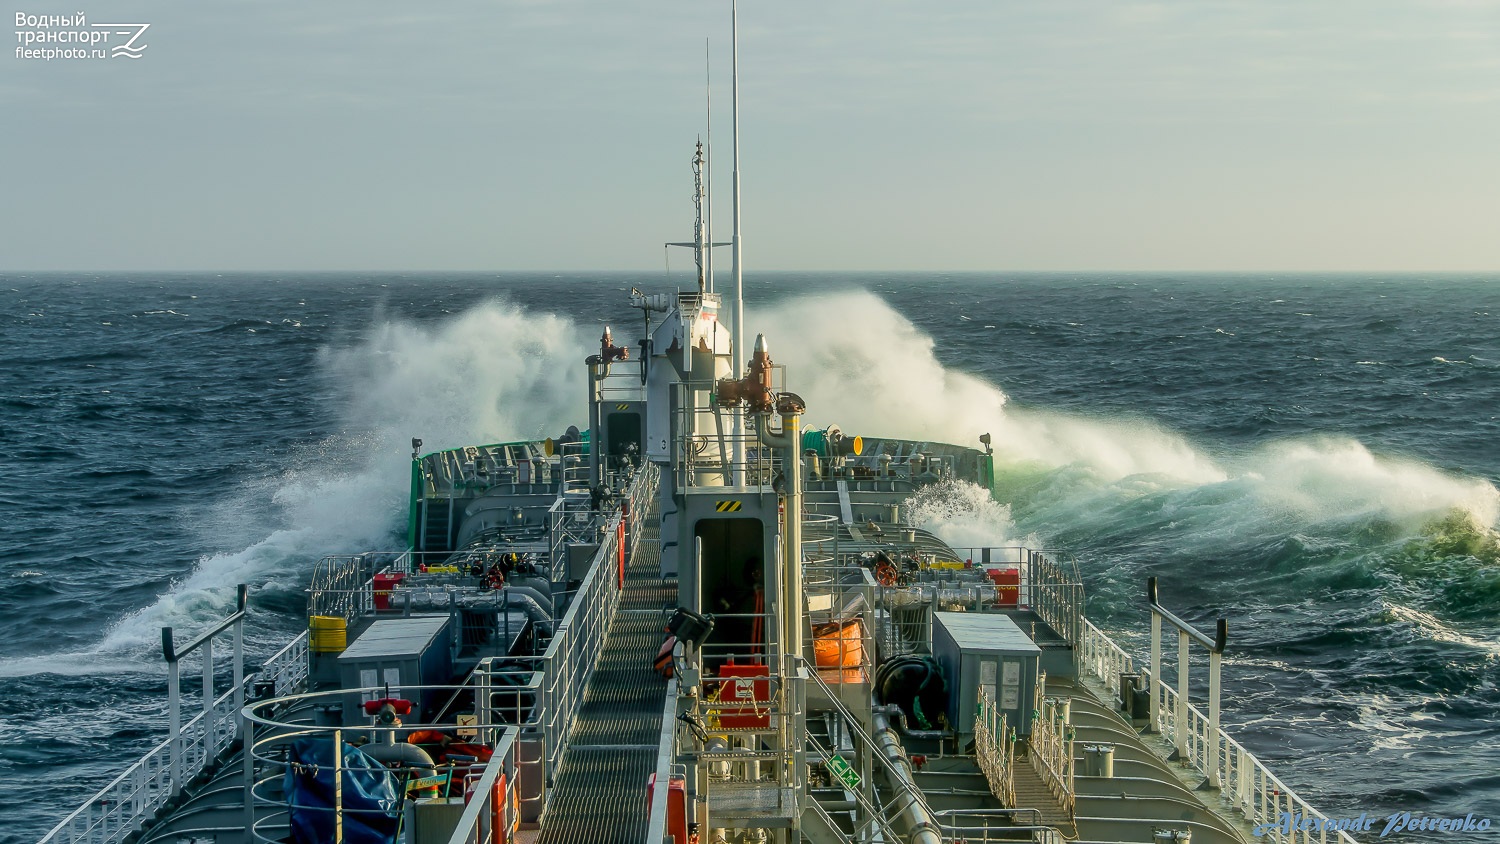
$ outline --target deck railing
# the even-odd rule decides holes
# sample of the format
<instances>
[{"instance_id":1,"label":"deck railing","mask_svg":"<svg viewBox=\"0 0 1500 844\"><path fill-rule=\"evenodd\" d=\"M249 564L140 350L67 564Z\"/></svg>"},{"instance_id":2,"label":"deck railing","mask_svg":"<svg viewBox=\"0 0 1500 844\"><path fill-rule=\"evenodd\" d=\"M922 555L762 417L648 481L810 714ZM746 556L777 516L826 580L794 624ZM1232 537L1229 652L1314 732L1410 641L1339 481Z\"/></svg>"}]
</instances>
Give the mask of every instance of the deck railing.
<instances>
[{"instance_id":1,"label":"deck railing","mask_svg":"<svg viewBox=\"0 0 1500 844\"><path fill-rule=\"evenodd\" d=\"M533 730L542 736L548 778L556 772L566 752L566 740L600 652L621 593L620 568L611 562L618 558L621 520L625 519L626 554L633 554L640 543L659 475L654 465L643 466L629 493L629 518L617 515L609 519L591 566L543 654L535 657L483 660L476 671L482 695L504 694L518 710L504 722L523 726L523 743ZM519 711L524 704L529 712Z\"/></svg>"},{"instance_id":2,"label":"deck railing","mask_svg":"<svg viewBox=\"0 0 1500 844\"><path fill-rule=\"evenodd\" d=\"M975 736L974 741L978 763L994 795L1002 806L1011 807L1015 806L1014 775L1014 753L1016 741L1010 733L1005 714L997 709L991 695L982 688L979 697L979 710L975 725Z\"/></svg>"},{"instance_id":3,"label":"deck railing","mask_svg":"<svg viewBox=\"0 0 1500 844\"><path fill-rule=\"evenodd\" d=\"M1261 761L1220 728L1214 729L1208 716L1185 699L1160 676L1152 678L1150 667L1145 672L1157 700L1154 730L1180 744L1180 757L1211 781L1217 781L1221 799L1272 844L1356 844L1347 832L1327 829L1286 831L1284 827L1272 826L1283 814L1314 819L1327 818L1276 777ZM1095 676L1112 692L1118 691L1120 675L1136 673L1133 658L1093 624L1084 620L1083 667Z\"/></svg>"},{"instance_id":4,"label":"deck railing","mask_svg":"<svg viewBox=\"0 0 1500 844\"><path fill-rule=\"evenodd\" d=\"M1029 741L1030 760L1035 770L1068 816L1073 818L1075 807L1075 782L1074 745L1071 726L1065 721L1062 710L1054 699L1045 699L1036 710ZM1037 685L1038 694L1044 686L1044 682Z\"/></svg>"},{"instance_id":5,"label":"deck railing","mask_svg":"<svg viewBox=\"0 0 1500 844\"><path fill-rule=\"evenodd\" d=\"M1082 663L1085 670L1095 675L1111 690L1117 689L1120 675L1135 673L1133 658L1091 622L1084 618L1082 649Z\"/></svg>"},{"instance_id":6,"label":"deck railing","mask_svg":"<svg viewBox=\"0 0 1500 844\"><path fill-rule=\"evenodd\" d=\"M489 762L475 781L466 784L465 794L471 794L448 844L483 844L510 841L518 820L516 767L517 763L516 741L518 730L508 728L502 732Z\"/></svg>"},{"instance_id":7,"label":"deck railing","mask_svg":"<svg viewBox=\"0 0 1500 844\"><path fill-rule=\"evenodd\" d=\"M136 833L208 766L240 739L240 702L263 684L273 685L278 695L297 691L306 682L308 634L304 631L299 637L267 660L259 672L250 675L215 698L211 706L183 724L175 740L171 737L161 742L60 822L43 838L39 844L120 844ZM180 764L174 777L174 746Z\"/></svg>"},{"instance_id":8,"label":"deck railing","mask_svg":"<svg viewBox=\"0 0 1500 844\"><path fill-rule=\"evenodd\" d=\"M1184 755L1199 772L1208 775L1211 757L1219 759L1220 797L1244 817L1247 823L1260 828L1265 840L1279 844L1329 844L1335 842L1354 844L1355 840L1346 832L1338 830L1286 830L1284 826L1274 826L1283 815L1313 819L1327 819L1326 815L1310 805L1270 771L1260 760L1222 730L1211 731L1209 720L1198 707L1190 703L1182 706L1178 693L1163 682L1157 688L1163 696L1162 716L1157 728L1165 735L1175 735L1178 723L1184 724L1187 740L1187 751Z\"/></svg>"}]
</instances>

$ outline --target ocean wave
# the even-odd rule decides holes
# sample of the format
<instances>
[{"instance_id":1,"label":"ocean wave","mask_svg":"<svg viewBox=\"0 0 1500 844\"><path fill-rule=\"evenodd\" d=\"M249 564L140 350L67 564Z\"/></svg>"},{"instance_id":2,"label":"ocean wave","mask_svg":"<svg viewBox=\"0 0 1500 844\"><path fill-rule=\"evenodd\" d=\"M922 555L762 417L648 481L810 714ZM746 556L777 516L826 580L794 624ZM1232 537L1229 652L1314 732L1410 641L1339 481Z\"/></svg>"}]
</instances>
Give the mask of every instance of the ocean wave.
<instances>
[{"instance_id":1,"label":"ocean wave","mask_svg":"<svg viewBox=\"0 0 1500 844\"><path fill-rule=\"evenodd\" d=\"M1235 448L1208 449L1148 418L1068 413L1052 409L1015 406L1002 388L940 363L933 338L872 293L842 293L834 297L800 297L750 312L749 324L773 327L767 334L773 358L795 371L810 425L836 423L849 432L972 443L980 433L993 433L998 484L1009 508L979 528L951 496L916 522L967 545L1031 532L1050 542L1127 560L1155 554L1159 572L1195 580L1202 559L1233 567L1215 574L1251 584L1277 600L1314 590L1323 594L1403 588L1409 582L1426 596L1428 610L1458 617L1500 607L1500 579L1486 562L1496 555L1490 538L1500 521L1500 493L1489 480L1444 471L1418 459L1376 451L1352 436L1303 435ZM805 338L802 343L781 348L777 336ZM839 325L827 325L826 313L841 313Z\"/></svg>"},{"instance_id":2,"label":"ocean wave","mask_svg":"<svg viewBox=\"0 0 1500 844\"><path fill-rule=\"evenodd\" d=\"M1463 633L1431 614L1415 608L1395 603L1384 603L1384 614L1389 621L1407 624L1420 635L1433 641L1459 645L1482 653L1492 659L1500 659L1500 642Z\"/></svg>"},{"instance_id":3,"label":"ocean wave","mask_svg":"<svg viewBox=\"0 0 1500 844\"><path fill-rule=\"evenodd\" d=\"M323 375L335 394L333 413L348 420L348 432L288 453L283 472L246 483L214 511L199 514L199 529L208 537L243 537L244 547L200 557L194 569L151 603L115 621L91 655L142 653L159 646L161 626L191 629L229 611L238 582L275 589L278 582L299 594L311 563L325 554L397 549L408 493L410 437L421 436L430 450L470 443L538 438L557 433L583 415L585 388L580 363L588 352L573 322L552 314L533 312L495 301L432 327L396 320L380 321L352 344L326 348L319 357Z\"/></svg>"}]
</instances>

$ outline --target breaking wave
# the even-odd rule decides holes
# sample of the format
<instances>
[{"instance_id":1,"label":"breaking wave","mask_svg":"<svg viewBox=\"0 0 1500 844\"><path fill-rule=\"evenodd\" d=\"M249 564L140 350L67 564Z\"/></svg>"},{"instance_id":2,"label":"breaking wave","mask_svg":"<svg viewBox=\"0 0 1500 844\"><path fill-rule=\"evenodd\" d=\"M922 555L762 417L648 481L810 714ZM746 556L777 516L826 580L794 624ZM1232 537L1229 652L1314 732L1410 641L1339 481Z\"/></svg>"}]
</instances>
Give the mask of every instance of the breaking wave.
<instances>
[{"instance_id":1,"label":"breaking wave","mask_svg":"<svg viewBox=\"0 0 1500 844\"><path fill-rule=\"evenodd\" d=\"M1251 561L1267 577L1289 569L1330 589L1354 580L1421 578L1430 593L1453 592L1452 611L1465 602L1500 610L1500 569L1496 569L1500 492L1487 480L1450 473L1415 459L1377 453L1347 436L1303 436L1243 449L1211 451L1158 424L1140 419L1097 417L1014 405L997 385L945 367L934 354L935 341L877 296L862 291L787 299L749 313L748 327L766 326L772 356L808 403L809 425L839 424L846 432L975 444L979 433L993 434L999 495L1009 507L978 500L983 490L937 489L914 500L910 519L956 545L1001 544L1029 532L1061 545L1144 550L1197 567L1200 560Z\"/></svg>"},{"instance_id":2,"label":"breaking wave","mask_svg":"<svg viewBox=\"0 0 1500 844\"><path fill-rule=\"evenodd\" d=\"M324 348L319 358L333 414L343 420L343 432L290 454L280 475L247 483L223 505L199 516L206 544L240 543L238 549L203 557L159 599L114 623L99 643L83 652L0 660L0 675L65 672L84 663L91 671L156 670L161 626L172 625L187 630L226 613L233 606L235 583L249 582L260 600L298 602L313 562L326 554L399 547L402 540L393 533L407 507L411 437L422 437L425 451L478 442L495 442L549 436L583 415L585 390L580 362L586 354L570 320L553 314L531 312L504 302L490 302L432 327L401 320L379 320L352 344Z\"/></svg>"}]
</instances>

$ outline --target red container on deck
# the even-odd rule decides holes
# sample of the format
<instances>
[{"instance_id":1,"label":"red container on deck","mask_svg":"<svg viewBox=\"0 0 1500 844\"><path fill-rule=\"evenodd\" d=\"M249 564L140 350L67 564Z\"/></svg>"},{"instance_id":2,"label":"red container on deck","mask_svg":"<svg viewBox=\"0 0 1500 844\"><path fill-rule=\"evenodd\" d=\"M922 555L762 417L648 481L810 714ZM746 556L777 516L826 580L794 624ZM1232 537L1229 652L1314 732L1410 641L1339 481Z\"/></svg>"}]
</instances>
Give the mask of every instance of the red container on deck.
<instances>
[{"instance_id":1,"label":"red container on deck","mask_svg":"<svg viewBox=\"0 0 1500 844\"><path fill-rule=\"evenodd\" d=\"M770 724L769 708L771 703L770 696L769 669L766 665L739 665L729 663L719 667L718 676L724 679L718 693L718 699L721 726L727 729L767 729ZM757 679L742 679L738 678L761 678Z\"/></svg>"},{"instance_id":2,"label":"red container on deck","mask_svg":"<svg viewBox=\"0 0 1500 844\"><path fill-rule=\"evenodd\" d=\"M378 610L390 609L391 598L390 591L405 578L406 574L402 572L386 572L373 575L373 600L374 608Z\"/></svg>"},{"instance_id":3,"label":"red container on deck","mask_svg":"<svg viewBox=\"0 0 1500 844\"><path fill-rule=\"evenodd\" d=\"M1020 568L990 568L986 573L998 588L998 605L1016 607L1019 601Z\"/></svg>"},{"instance_id":4,"label":"red container on deck","mask_svg":"<svg viewBox=\"0 0 1500 844\"><path fill-rule=\"evenodd\" d=\"M669 784L666 831L677 844L689 844L685 794L685 777L673 775L669 777ZM648 782L648 813L654 796L656 773L651 773Z\"/></svg>"}]
</instances>

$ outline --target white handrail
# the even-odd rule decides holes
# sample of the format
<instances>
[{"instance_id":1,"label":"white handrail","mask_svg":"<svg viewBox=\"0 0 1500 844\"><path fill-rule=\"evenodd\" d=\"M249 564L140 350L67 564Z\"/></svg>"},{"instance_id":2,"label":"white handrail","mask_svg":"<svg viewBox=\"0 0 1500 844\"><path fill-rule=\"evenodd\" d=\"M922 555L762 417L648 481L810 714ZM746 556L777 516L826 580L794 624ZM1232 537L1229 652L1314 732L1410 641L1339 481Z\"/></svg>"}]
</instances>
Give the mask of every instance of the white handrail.
<instances>
[{"instance_id":1,"label":"white handrail","mask_svg":"<svg viewBox=\"0 0 1500 844\"><path fill-rule=\"evenodd\" d=\"M238 738L239 714L234 687L221 694L206 713L201 711L182 727L178 742L181 751L182 777L177 783L172 780L172 738L162 741L56 825L38 844L120 844L143 827L169 800ZM307 631L265 662L260 672L248 676L240 688L249 693L257 683L268 679L276 683L279 695L283 687L305 683L307 674L306 651Z\"/></svg>"},{"instance_id":2,"label":"white handrail","mask_svg":"<svg viewBox=\"0 0 1500 844\"><path fill-rule=\"evenodd\" d=\"M1181 724L1187 738L1184 758L1205 777L1209 776L1212 759L1220 759L1220 796L1252 826L1260 827L1265 839L1272 844L1329 844L1332 840L1344 844L1357 844L1351 835L1341 830L1294 830L1289 833L1282 828L1272 826L1283 814L1300 815L1307 818L1326 819L1326 815L1311 806L1271 772L1262 762L1222 729L1211 730L1209 719L1195 706L1181 699L1176 691L1160 678L1151 678L1152 683L1162 702L1153 727L1165 736L1176 736ZM1096 626L1085 620L1084 667L1107 684L1117 683L1120 673L1134 673L1132 658Z\"/></svg>"}]
</instances>

